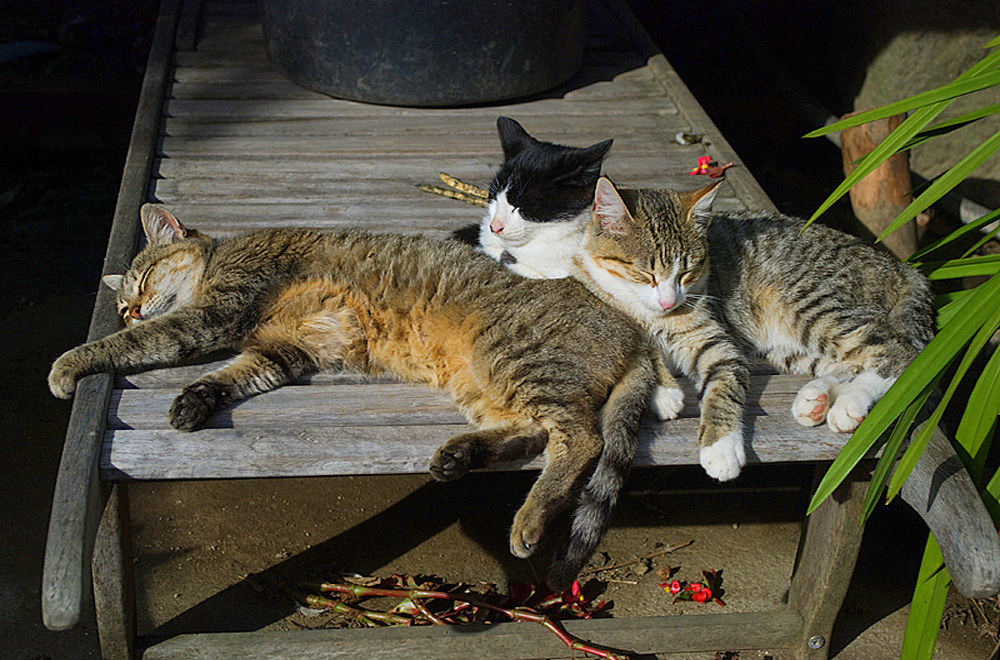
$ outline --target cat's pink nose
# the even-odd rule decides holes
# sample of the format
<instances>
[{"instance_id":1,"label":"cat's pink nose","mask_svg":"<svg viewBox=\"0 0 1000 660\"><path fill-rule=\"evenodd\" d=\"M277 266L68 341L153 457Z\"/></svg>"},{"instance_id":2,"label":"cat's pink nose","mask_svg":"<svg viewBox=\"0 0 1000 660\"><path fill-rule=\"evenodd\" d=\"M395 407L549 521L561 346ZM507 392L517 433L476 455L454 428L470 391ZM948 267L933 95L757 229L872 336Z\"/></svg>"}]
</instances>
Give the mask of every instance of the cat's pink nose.
<instances>
[{"instance_id":1,"label":"cat's pink nose","mask_svg":"<svg viewBox=\"0 0 1000 660\"><path fill-rule=\"evenodd\" d=\"M490 225L491 231L495 234L499 234L504 230L505 226L504 222L498 217L494 217Z\"/></svg>"},{"instance_id":2,"label":"cat's pink nose","mask_svg":"<svg viewBox=\"0 0 1000 660\"><path fill-rule=\"evenodd\" d=\"M129 309L129 314L133 319L140 320L142 319L141 310L139 306L134 306Z\"/></svg>"},{"instance_id":3,"label":"cat's pink nose","mask_svg":"<svg viewBox=\"0 0 1000 660\"><path fill-rule=\"evenodd\" d=\"M667 310L671 309L674 305L676 303L672 300L667 301L662 299L658 301L662 309Z\"/></svg>"}]
</instances>

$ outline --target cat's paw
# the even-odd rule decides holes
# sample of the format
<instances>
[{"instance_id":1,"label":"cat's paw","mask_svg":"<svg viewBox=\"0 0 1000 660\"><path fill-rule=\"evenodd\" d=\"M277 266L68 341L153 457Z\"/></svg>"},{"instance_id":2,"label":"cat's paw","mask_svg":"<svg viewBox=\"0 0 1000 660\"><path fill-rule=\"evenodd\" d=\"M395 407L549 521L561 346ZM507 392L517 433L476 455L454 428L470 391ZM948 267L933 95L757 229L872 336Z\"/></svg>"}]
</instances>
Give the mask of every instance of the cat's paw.
<instances>
[{"instance_id":1,"label":"cat's paw","mask_svg":"<svg viewBox=\"0 0 1000 660\"><path fill-rule=\"evenodd\" d=\"M221 405L221 392L218 387L210 383L195 383L187 386L174 401L169 412L169 421L173 428L184 431L193 431L203 427Z\"/></svg>"},{"instance_id":2,"label":"cat's paw","mask_svg":"<svg viewBox=\"0 0 1000 660\"><path fill-rule=\"evenodd\" d=\"M792 415L800 425L810 427L817 426L825 421L833 401L833 396L828 382L820 379L808 383L800 389L792 405Z\"/></svg>"},{"instance_id":3,"label":"cat's paw","mask_svg":"<svg viewBox=\"0 0 1000 660\"><path fill-rule=\"evenodd\" d=\"M870 398L863 393L855 391L849 391L839 395L830 410L826 420L829 428L833 431L839 433L850 433L857 429L868 413L872 405Z\"/></svg>"},{"instance_id":4,"label":"cat's paw","mask_svg":"<svg viewBox=\"0 0 1000 660\"><path fill-rule=\"evenodd\" d=\"M542 511L526 502L516 514L510 533L510 552L516 557L525 559L533 555L537 550L542 539L545 525L544 521L545 517Z\"/></svg>"},{"instance_id":5,"label":"cat's paw","mask_svg":"<svg viewBox=\"0 0 1000 660\"><path fill-rule=\"evenodd\" d=\"M680 413L684 405L684 394L681 389L674 387L665 387L661 385L655 388L651 397L650 405L651 409L658 419L663 420L668 420L675 419Z\"/></svg>"},{"instance_id":6,"label":"cat's paw","mask_svg":"<svg viewBox=\"0 0 1000 660\"><path fill-rule=\"evenodd\" d=\"M737 478L746 462L745 451L743 445L742 432L734 431L720 438L710 445L701 448L699 457L701 465L709 476L720 481L726 481Z\"/></svg>"},{"instance_id":7,"label":"cat's paw","mask_svg":"<svg viewBox=\"0 0 1000 660\"><path fill-rule=\"evenodd\" d=\"M70 357L72 350L59 357L52 366L48 375L48 385L50 390L53 395L59 398L66 399L71 398L75 390L79 376L77 370L68 365L73 361Z\"/></svg>"},{"instance_id":8,"label":"cat's paw","mask_svg":"<svg viewBox=\"0 0 1000 660\"><path fill-rule=\"evenodd\" d=\"M444 482L456 480L472 469L472 458L473 454L471 446L467 443L457 442L453 439L438 448L431 460L429 468L431 474L436 480Z\"/></svg>"}]
</instances>

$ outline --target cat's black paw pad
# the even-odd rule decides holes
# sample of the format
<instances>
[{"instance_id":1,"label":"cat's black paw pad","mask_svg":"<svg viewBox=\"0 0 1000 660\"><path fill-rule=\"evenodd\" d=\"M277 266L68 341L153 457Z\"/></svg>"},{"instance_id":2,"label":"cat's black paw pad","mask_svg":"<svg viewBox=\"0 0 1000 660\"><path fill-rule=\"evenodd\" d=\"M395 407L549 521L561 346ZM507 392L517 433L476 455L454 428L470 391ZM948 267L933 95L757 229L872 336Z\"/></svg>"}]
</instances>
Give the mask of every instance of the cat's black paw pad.
<instances>
[{"instance_id":1,"label":"cat's black paw pad","mask_svg":"<svg viewBox=\"0 0 1000 660\"><path fill-rule=\"evenodd\" d=\"M203 383L188 386L174 401L169 412L170 424L176 429L184 431L194 431L204 426L221 404L222 394L218 387Z\"/></svg>"},{"instance_id":2,"label":"cat's black paw pad","mask_svg":"<svg viewBox=\"0 0 1000 660\"><path fill-rule=\"evenodd\" d=\"M457 479L472 469L472 452L468 446L460 445L444 445L436 451L431 461L429 469L433 477L439 481L451 481Z\"/></svg>"}]
</instances>

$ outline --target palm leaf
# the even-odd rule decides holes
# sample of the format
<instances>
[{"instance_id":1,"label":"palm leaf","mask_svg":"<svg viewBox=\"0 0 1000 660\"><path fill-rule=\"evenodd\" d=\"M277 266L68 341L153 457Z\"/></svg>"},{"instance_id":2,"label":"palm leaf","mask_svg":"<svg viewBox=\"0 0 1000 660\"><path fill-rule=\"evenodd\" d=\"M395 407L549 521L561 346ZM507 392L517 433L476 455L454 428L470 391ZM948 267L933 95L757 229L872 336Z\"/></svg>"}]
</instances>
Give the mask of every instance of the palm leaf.
<instances>
[{"instance_id":1,"label":"palm leaf","mask_svg":"<svg viewBox=\"0 0 1000 660\"><path fill-rule=\"evenodd\" d=\"M926 262L918 266L929 280L942 280L976 276L993 275L1000 272L1000 255L989 255L978 257L969 257L939 262Z\"/></svg>"},{"instance_id":2,"label":"palm leaf","mask_svg":"<svg viewBox=\"0 0 1000 660\"><path fill-rule=\"evenodd\" d=\"M995 104L990 106L972 111L937 124L919 133L899 150L905 151L957 130L988 116L1000 112L1000 104Z\"/></svg>"},{"instance_id":3,"label":"palm leaf","mask_svg":"<svg viewBox=\"0 0 1000 660\"><path fill-rule=\"evenodd\" d=\"M877 146L871 151L820 206L804 225L809 225L859 182L900 149L907 142L947 107L951 100L944 100L917 110L894 130Z\"/></svg>"},{"instance_id":4,"label":"palm leaf","mask_svg":"<svg viewBox=\"0 0 1000 660\"><path fill-rule=\"evenodd\" d=\"M956 322L961 321L974 323L978 322L979 328L969 345L946 391L925 425L915 436L909 447L899 462L888 487L888 498L892 499L902 487L912 470L929 439L931 434L943 415L947 406L965 375L1000 324L1000 307L993 302L992 308L987 306L974 312L970 311L956 318ZM941 334L949 334L949 328L944 328Z\"/></svg>"},{"instance_id":5,"label":"palm leaf","mask_svg":"<svg viewBox=\"0 0 1000 660\"><path fill-rule=\"evenodd\" d=\"M933 384L926 388L924 392L910 403L896 423L873 473L871 480L868 486L862 508L862 522L866 521L873 511L880 498L881 492L887 481L904 442L909 435L909 431L918 413L933 390Z\"/></svg>"},{"instance_id":6,"label":"palm leaf","mask_svg":"<svg viewBox=\"0 0 1000 660\"><path fill-rule=\"evenodd\" d=\"M922 211L930 206L959 184L1000 148L1000 131L983 142L946 172L935 180L929 187L906 207L878 237L879 241L892 234Z\"/></svg>"},{"instance_id":7,"label":"palm leaf","mask_svg":"<svg viewBox=\"0 0 1000 660\"><path fill-rule=\"evenodd\" d=\"M925 256L944 246L949 244L970 233L977 231L981 228L1000 218L1000 209L997 209L967 224L934 242L919 250L906 259L912 263L917 262Z\"/></svg>"},{"instance_id":8,"label":"palm leaf","mask_svg":"<svg viewBox=\"0 0 1000 660\"><path fill-rule=\"evenodd\" d=\"M942 614L951 578L943 567L943 559L933 535L929 535L919 572L909 614L900 657L909 660L929 660L933 657Z\"/></svg>"}]
</instances>

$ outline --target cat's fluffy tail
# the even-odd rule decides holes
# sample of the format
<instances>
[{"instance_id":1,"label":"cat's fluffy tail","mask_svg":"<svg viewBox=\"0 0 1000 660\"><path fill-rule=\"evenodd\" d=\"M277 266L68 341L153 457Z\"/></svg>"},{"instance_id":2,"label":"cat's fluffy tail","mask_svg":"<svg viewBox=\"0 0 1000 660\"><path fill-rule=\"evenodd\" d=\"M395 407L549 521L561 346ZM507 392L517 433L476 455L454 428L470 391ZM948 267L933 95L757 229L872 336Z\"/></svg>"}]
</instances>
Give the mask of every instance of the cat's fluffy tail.
<instances>
[{"instance_id":1,"label":"cat's fluffy tail","mask_svg":"<svg viewBox=\"0 0 1000 660\"><path fill-rule=\"evenodd\" d=\"M547 579L549 587L558 592L570 586L585 563L594 552L608 525L611 515L635 457L638 442L637 437L641 417L648 405L652 391L656 383L656 373L651 351L637 355L630 369L616 385L600 412L604 447L594 470L579 496L578 505L573 514L568 538L551 566Z\"/></svg>"}]
</instances>

